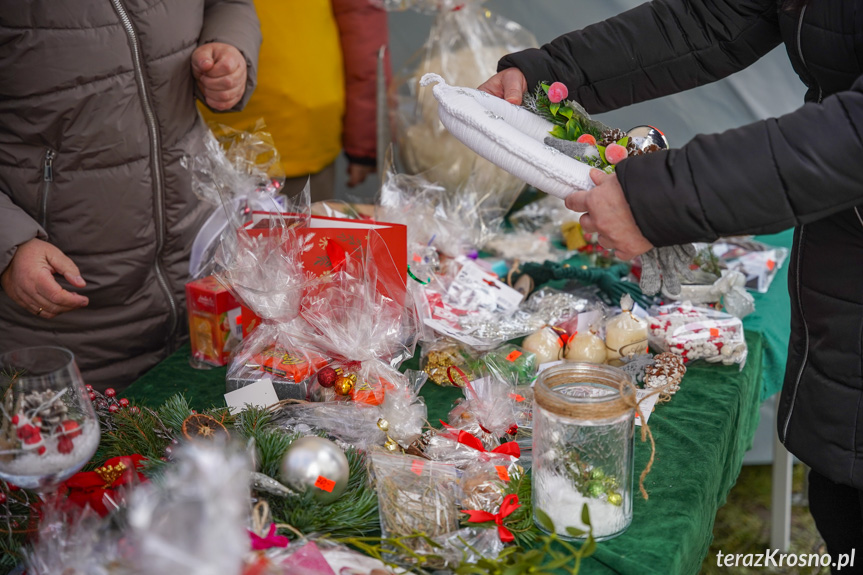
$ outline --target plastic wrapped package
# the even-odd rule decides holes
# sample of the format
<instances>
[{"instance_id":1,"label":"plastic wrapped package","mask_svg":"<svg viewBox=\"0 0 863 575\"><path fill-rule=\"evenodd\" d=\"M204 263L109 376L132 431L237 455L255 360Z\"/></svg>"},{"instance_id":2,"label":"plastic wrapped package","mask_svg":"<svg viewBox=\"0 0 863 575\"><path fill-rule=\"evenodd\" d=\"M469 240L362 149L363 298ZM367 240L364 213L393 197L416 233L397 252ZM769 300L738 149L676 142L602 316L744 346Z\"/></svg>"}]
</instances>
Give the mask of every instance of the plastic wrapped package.
<instances>
[{"instance_id":1,"label":"plastic wrapped package","mask_svg":"<svg viewBox=\"0 0 863 575\"><path fill-rule=\"evenodd\" d=\"M484 250L496 256L510 261L515 260L522 262L531 262L560 261L566 256L566 252L555 247L547 234L522 231L517 231L513 233L503 234L495 236L485 243Z\"/></svg>"},{"instance_id":2,"label":"plastic wrapped package","mask_svg":"<svg viewBox=\"0 0 863 575\"><path fill-rule=\"evenodd\" d=\"M506 344L496 349L488 352L482 356L482 360L490 373L491 377L502 383L514 386L529 386L536 376L538 366L537 355L513 344Z\"/></svg>"},{"instance_id":3,"label":"plastic wrapped package","mask_svg":"<svg viewBox=\"0 0 863 575\"><path fill-rule=\"evenodd\" d=\"M408 230L408 245L414 253L426 247L431 247L450 257L455 257L467 253L475 245L464 232L474 226L473 210L463 211L459 201L442 186L429 181L422 175L410 175L397 173L390 162L385 175L375 206L375 218L379 221L404 224ZM412 258L410 263L417 273L422 271L416 269L416 260Z\"/></svg>"},{"instance_id":4,"label":"plastic wrapped package","mask_svg":"<svg viewBox=\"0 0 863 575\"><path fill-rule=\"evenodd\" d=\"M275 548L267 551L267 557L272 565L272 571L267 573L282 575L381 575L392 573L389 567L380 561L327 539L310 540L306 539L299 539L283 549Z\"/></svg>"},{"instance_id":5,"label":"plastic wrapped package","mask_svg":"<svg viewBox=\"0 0 863 575\"><path fill-rule=\"evenodd\" d=\"M452 533L459 530L460 517L458 503L461 497L458 472L453 466L437 462L375 450L371 452L371 468L378 500L382 537L409 537L419 532L432 539ZM408 538L402 542L416 554L429 555L438 555L438 551L423 538ZM445 567L446 561L438 556L439 561L431 560L432 564L424 564L425 567Z\"/></svg>"},{"instance_id":6,"label":"plastic wrapped package","mask_svg":"<svg viewBox=\"0 0 863 575\"><path fill-rule=\"evenodd\" d=\"M515 468L511 467L517 462L521 454L520 448L515 442L507 442L491 450L487 450L479 439L468 432L449 427L434 433L424 440L425 446L422 452L432 460L447 463L455 466L460 469L466 469L477 464L487 464L491 466L487 470L495 471L496 467L501 467L508 473L500 473L505 476Z\"/></svg>"},{"instance_id":7,"label":"plastic wrapped package","mask_svg":"<svg viewBox=\"0 0 863 575\"><path fill-rule=\"evenodd\" d=\"M739 237L723 238L709 245L720 267L738 271L745 276L745 287L760 293L766 293L778 271L782 266L788 254L788 248L772 246L748 237Z\"/></svg>"},{"instance_id":8,"label":"plastic wrapped package","mask_svg":"<svg viewBox=\"0 0 863 575\"><path fill-rule=\"evenodd\" d=\"M453 408L448 415L449 424L458 430L463 430L480 439L484 447L490 451L499 446L501 438L508 434L513 436L517 431L511 397L516 389L512 385L490 377L484 377L472 382L466 382L464 389L465 399Z\"/></svg>"},{"instance_id":9,"label":"plastic wrapped package","mask_svg":"<svg viewBox=\"0 0 863 575\"><path fill-rule=\"evenodd\" d=\"M707 308L697 307L687 302L661 306L650 310L649 327L650 331L649 338L651 348L662 351L668 351L682 356L685 363L701 359L711 363L721 363L725 365L738 365L741 370L745 365L748 352L742 321L738 318L726 313Z\"/></svg>"},{"instance_id":10,"label":"plastic wrapped package","mask_svg":"<svg viewBox=\"0 0 863 575\"><path fill-rule=\"evenodd\" d=\"M421 349L420 366L432 382L442 386L460 386L459 380L451 380L449 367L458 367L470 379L475 379L479 364L478 358L472 350L463 344L447 338L443 338L435 341L424 342Z\"/></svg>"},{"instance_id":11,"label":"plastic wrapped package","mask_svg":"<svg viewBox=\"0 0 863 575\"><path fill-rule=\"evenodd\" d=\"M400 303L391 295L398 286L388 286L378 273L372 255L376 250L369 248L362 261L348 253L344 261L336 265L337 270L307 293L302 314L303 318L314 328L316 342L326 353L334 358L333 366L338 374L332 385L337 394L374 405L382 404L388 389L406 388L408 383L405 377L395 369L407 358L412 357L416 341L417 319L409 297L405 303ZM378 241L371 238L377 234L370 230L370 242Z\"/></svg>"},{"instance_id":12,"label":"plastic wrapped package","mask_svg":"<svg viewBox=\"0 0 863 575\"><path fill-rule=\"evenodd\" d=\"M504 55L538 45L535 37L520 25L493 14L484 8L482 0L445 0L440 2L416 2L410 4L420 10L435 10L436 17L426 44L411 59L407 67L393 82L397 110L394 122L398 139L400 159L408 172L414 174L422 173L426 179L440 184L459 207L460 212L476 223L465 231L475 246L480 246L497 231L505 215L523 188L523 182L478 156L458 141L441 125L437 112L437 102L430 89L419 87L419 78L430 72L439 73L456 85L477 86L495 73L498 60ZM394 7L401 10L405 5L398 5Z\"/></svg>"},{"instance_id":13,"label":"plastic wrapped package","mask_svg":"<svg viewBox=\"0 0 863 575\"><path fill-rule=\"evenodd\" d=\"M509 221L515 230L526 232L541 232L554 238L560 236L561 226L567 222L578 222L580 214L567 209L563 199L550 195L528 204L508 216Z\"/></svg>"}]
</instances>

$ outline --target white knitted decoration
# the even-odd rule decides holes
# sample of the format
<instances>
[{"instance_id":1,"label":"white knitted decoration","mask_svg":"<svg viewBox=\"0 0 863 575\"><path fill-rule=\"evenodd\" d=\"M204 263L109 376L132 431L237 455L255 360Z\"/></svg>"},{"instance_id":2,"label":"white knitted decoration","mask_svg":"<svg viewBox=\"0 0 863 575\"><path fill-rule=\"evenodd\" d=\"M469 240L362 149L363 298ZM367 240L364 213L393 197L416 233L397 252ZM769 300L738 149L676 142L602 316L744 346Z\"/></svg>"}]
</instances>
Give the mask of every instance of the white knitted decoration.
<instances>
[{"instance_id":1,"label":"white knitted decoration","mask_svg":"<svg viewBox=\"0 0 863 575\"><path fill-rule=\"evenodd\" d=\"M553 124L523 108L479 90L447 85L443 78L437 74L425 74L420 83L423 87L436 82L432 91L439 104L438 113L442 124L461 142L482 157L535 187L553 196L564 198L578 189L591 189L594 185L589 175L592 167L578 161L543 143L544 139L553 128Z\"/></svg>"}]
</instances>

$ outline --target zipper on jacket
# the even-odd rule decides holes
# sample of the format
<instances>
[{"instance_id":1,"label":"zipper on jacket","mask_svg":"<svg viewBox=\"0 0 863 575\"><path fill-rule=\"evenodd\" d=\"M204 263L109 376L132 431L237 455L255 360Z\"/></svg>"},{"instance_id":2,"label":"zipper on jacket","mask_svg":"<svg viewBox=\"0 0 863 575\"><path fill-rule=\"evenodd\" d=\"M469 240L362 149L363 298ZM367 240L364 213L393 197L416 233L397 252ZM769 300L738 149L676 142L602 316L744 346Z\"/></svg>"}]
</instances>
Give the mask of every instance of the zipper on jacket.
<instances>
[{"instance_id":1,"label":"zipper on jacket","mask_svg":"<svg viewBox=\"0 0 863 575\"><path fill-rule=\"evenodd\" d=\"M805 226L801 224L799 237L797 243L797 249L798 247L795 278L797 302L800 312L800 316L803 323L805 339L805 347L804 354L793 389L792 394L790 407L783 426L783 430L781 439L784 444L787 439L787 434L795 403L798 389L805 368L808 360L809 346L809 339L808 326L805 319L801 296L800 271L802 260Z\"/></svg>"},{"instance_id":2,"label":"zipper on jacket","mask_svg":"<svg viewBox=\"0 0 863 575\"><path fill-rule=\"evenodd\" d=\"M803 55L801 41L801 34L804 17L808 5L804 5L801 11L798 21L796 40L797 40L797 52L803 66L806 71L808 78L809 76L818 88L818 103L821 103L823 95L821 86L817 82L812 75L810 71Z\"/></svg>"},{"instance_id":3,"label":"zipper on jacket","mask_svg":"<svg viewBox=\"0 0 863 575\"><path fill-rule=\"evenodd\" d=\"M165 239L164 202L163 176L162 169L160 136L156 119L147 85L144 78L141 50L138 35L124 6L122 0L110 0L119 16L131 46L136 81L139 91L150 137L151 151L151 165L153 172L155 197L156 251L155 269L158 282L170 305L170 326L169 337L173 336L178 324L178 314L177 303L168 283L160 260Z\"/></svg>"},{"instance_id":4,"label":"zipper on jacket","mask_svg":"<svg viewBox=\"0 0 863 575\"><path fill-rule=\"evenodd\" d=\"M51 185L53 181L53 161L56 156L56 152L49 148L45 154L42 167L43 176L43 180L41 196L39 204L39 221L42 228L47 232L48 203L51 190Z\"/></svg>"}]
</instances>

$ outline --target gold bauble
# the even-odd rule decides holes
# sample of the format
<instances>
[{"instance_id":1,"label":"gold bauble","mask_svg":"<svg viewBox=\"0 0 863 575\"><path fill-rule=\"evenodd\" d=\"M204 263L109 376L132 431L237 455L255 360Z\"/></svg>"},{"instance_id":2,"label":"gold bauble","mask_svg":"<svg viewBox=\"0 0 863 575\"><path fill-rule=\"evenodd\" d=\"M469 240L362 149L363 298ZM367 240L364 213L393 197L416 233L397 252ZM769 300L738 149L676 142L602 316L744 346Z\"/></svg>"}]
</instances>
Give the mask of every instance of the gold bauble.
<instances>
[{"instance_id":1,"label":"gold bauble","mask_svg":"<svg viewBox=\"0 0 863 575\"><path fill-rule=\"evenodd\" d=\"M347 376L341 376L336 379L333 389L338 394L342 396L346 396L350 395L353 389L355 384L355 380Z\"/></svg>"}]
</instances>

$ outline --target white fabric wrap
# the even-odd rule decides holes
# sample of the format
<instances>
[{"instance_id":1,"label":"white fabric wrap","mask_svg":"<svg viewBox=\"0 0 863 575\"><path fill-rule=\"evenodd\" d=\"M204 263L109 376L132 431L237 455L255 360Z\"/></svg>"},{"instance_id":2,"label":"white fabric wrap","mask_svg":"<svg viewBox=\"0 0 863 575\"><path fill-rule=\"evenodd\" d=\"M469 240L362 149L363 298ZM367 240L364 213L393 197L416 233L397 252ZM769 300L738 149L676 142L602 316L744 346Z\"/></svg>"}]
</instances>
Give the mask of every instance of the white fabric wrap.
<instances>
[{"instance_id":1,"label":"white fabric wrap","mask_svg":"<svg viewBox=\"0 0 863 575\"><path fill-rule=\"evenodd\" d=\"M591 189L594 185L589 176L592 167L578 161L543 143L554 125L546 120L521 107L476 89L450 86L437 74L424 74L420 83L423 87L436 82L432 90L439 104L438 111L440 120L453 136L482 157L540 190L562 199L578 189Z\"/></svg>"}]
</instances>

